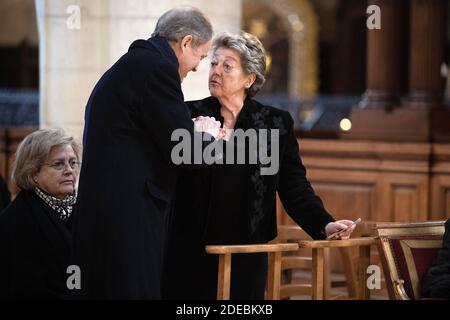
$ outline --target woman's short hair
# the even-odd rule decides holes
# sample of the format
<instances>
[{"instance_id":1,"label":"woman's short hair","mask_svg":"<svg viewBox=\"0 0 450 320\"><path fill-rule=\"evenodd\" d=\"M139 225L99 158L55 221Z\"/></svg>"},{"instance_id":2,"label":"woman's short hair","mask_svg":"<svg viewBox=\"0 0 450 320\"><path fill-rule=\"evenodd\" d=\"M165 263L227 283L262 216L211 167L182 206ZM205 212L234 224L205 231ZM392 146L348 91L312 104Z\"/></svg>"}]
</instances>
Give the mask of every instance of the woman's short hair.
<instances>
[{"instance_id":1,"label":"woman's short hair","mask_svg":"<svg viewBox=\"0 0 450 320\"><path fill-rule=\"evenodd\" d=\"M211 40L213 32L211 23L205 15L199 10L193 7L187 6L182 6L170 10L164 13L158 20L152 36L158 36L163 37L170 41L179 41L188 35L192 35L192 46L197 47Z\"/></svg>"},{"instance_id":2,"label":"woman's short hair","mask_svg":"<svg viewBox=\"0 0 450 320\"><path fill-rule=\"evenodd\" d=\"M266 56L264 47L258 38L251 34L242 31L238 34L234 35L226 32L218 34L214 39L213 44L213 52L220 48L226 48L234 50L240 55L242 67L246 74L255 74L256 79L249 89L247 89L247 94L252 97L259 91L265 82L266 66Z\"/></svg>"},{"instance_id":3,"label":"woman's short hair","mask_svg":"<svg viewBox=\"0 0 450 320\"><path fill-rule=\"evenodd\" d=\"M53 147L70 144L79 162L81 154L81 148L78 142L73 137L68 135L61 129L41 129L29 134L18 146L12 172L12 179L19 188L23 190L32 190L36 185L33 179L33 176L38 173L48 157Z\"/></svg>"}]
</instances>

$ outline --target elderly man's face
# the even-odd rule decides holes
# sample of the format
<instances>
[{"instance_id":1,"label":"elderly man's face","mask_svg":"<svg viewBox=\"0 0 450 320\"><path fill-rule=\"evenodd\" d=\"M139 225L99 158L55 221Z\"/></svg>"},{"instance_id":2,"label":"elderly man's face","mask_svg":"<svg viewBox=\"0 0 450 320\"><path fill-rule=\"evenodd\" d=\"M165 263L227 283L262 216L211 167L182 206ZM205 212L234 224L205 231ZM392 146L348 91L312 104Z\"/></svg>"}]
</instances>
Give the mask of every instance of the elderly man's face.
<instances>
[{"instance_id":1,"label":"elderly man's face","mask_svg":"<svg viewBox=\"0 0 450 320\"><path fill-rule=\"evenodd\" d=\"M191 71L195 72L197 69L201 60L207 57L209 50L211 46L211 40L207 42L194 48L192 45L192 41L182 42L182 46L183 46L182 50L183 54L179 58L179 71L181 82L186 78L187 74Z\"/></svg>"},{"instance_id":2,"label":"elderly man's face","mask_svg":"<svg viewBox=\"0 0 450 320\"><path fill-rule=\"evenodd\" d=\"M79 169L79 165L78 160L73 149L70 145L60 145L52 148L48 157L38 173L33 177L39 188L50 195L61 199L74 192Z\"/></svg>"},{"instance_id":3,"label":"elderly man's face","mask_svg":"<svg viewBox=\"0 0 450 320\"><path fill-rule=\"evenodd\" d=\"M218 48L214 53L211 61L211 65L209 75L209 88L211 95L220 98L224 97L228 98L235 97L245 98L245 89L249 87L253 82L251 75L246 75L242 67L240 55L236 51L226 48Z\"/></svg>"}]
</instances>

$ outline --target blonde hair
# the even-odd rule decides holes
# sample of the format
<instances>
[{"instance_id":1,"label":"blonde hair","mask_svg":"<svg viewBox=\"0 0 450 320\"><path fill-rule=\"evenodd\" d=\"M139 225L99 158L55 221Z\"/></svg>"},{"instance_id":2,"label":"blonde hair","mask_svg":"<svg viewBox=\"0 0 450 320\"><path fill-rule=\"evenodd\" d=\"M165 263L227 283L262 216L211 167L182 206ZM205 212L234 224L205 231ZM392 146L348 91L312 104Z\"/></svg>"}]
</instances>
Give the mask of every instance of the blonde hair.
<instances>
[{"instance_id":1,"label":"blonde hair","mask_svg":"<svg viewBox=\"0 0 450 320\"><path fill-rule=\"evenodd\" d=\"M70 144L79 162L81 154L81 147L77 141L71 136L67 135L63 129L41 129L29 134L20 144L17 149L12 171L12 180L21 190L30 190L35 188L36 184L33 179L33 176L37 174L47 159L53 147Z\"/></svg>"}]
</instances>

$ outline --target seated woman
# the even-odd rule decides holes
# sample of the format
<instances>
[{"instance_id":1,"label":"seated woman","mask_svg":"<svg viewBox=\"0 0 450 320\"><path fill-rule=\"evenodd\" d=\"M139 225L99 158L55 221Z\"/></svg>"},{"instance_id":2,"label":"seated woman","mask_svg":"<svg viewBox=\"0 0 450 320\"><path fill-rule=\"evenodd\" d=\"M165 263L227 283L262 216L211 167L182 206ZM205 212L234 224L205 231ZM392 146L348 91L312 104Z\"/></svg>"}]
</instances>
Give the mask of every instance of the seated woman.
<instances>
[{"instance_id":1,"label":"seated woman","mask_svg":"<svg viewBox=\"0 0 450 320\"><path fill-rule=\"evenodd\" d=\"M443 247L439 251L437 256L433 264L428 271L424 279L423 285L422 292L423 297L434 298L450 299L450 219L448 219L445 224L445 231L443 239Z\"/></svg>"},{"instance_id":2,"label":"seated woman","mask_svg":"<svg viewBox=\"0 0 450 320\"><path fill-rule=\"evenodd\" d=\"M76 141L61 130L51 129L46 129L33 132L22 141L17 150L13 169L12 178L20 190L13 202L4 210L0 216L0 298L16 299L29 298L63 298L66 290L66 271L70 257L71 235L71 213L76 200L75 187L78 175L80 156L80 146Z\"/></svg>"},{"instance_id":3,"label":"seated woman","mask_svg":"<svg viewBox=\"0 0 450 320\"><path fill-rule=\"evenodd\" d=\"M223 159L232 158L243 149L250 153L255 152L250 146L250 141L235 144L234 134L240 129L250 134L254 132L261 133L263 128L272 132L267 135L271 140L273 131L280 134L266 144L273 147L269 153L275 163L278 158L279 168L270 174L263 174L262 170L267 168L262 161L240 163L215 163L196 171L184 173L179 180L168 245L167 261L164 268L163 297L169 299L216 299L218 260L217 255L208 255L205 251L205 244L239 244L266 243L277 236L276 215L276 191L288 213L313 239L322 239L351 225L351 220L336 221L324 208L321 200L314 192L306 176L306 171L299 157L299 148L293 129L293 120L288 112L264 105L251 98L259 91L265 81L265 51L260 41L250 34L244 33L239 35L222 34L215 38L209 78L209 88L212 96L199 101L188 102L193 118L210 115L221 122L225 140L223 150L216 155ZM233 255L231 282L231 299L264 299L267 269L267 254ZM339 238L347 239L355 227L349 227ZM228 157L227 152L233 152L233 157Z\"/></svg>"}]
</instances>

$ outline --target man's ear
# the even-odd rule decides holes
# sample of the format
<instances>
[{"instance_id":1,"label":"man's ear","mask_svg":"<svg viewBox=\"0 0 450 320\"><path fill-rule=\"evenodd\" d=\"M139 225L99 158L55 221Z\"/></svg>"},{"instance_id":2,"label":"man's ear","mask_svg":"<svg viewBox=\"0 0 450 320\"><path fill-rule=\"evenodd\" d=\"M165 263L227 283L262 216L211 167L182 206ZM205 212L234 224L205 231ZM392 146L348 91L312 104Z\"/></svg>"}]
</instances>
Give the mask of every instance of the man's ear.
<instances>
[{"instance_id":1,"label":"man's ear","mask_svg":"<svg viewBox=\"0 0 450 320\"><path fill-rule=\"evenodd\" d=\"M180 43L181 47L182 52L183 51L188 47L192 45L192 39L193 41L192 35L186 35L186 36L182 38Z\"/></svg>"}]
</instances>

